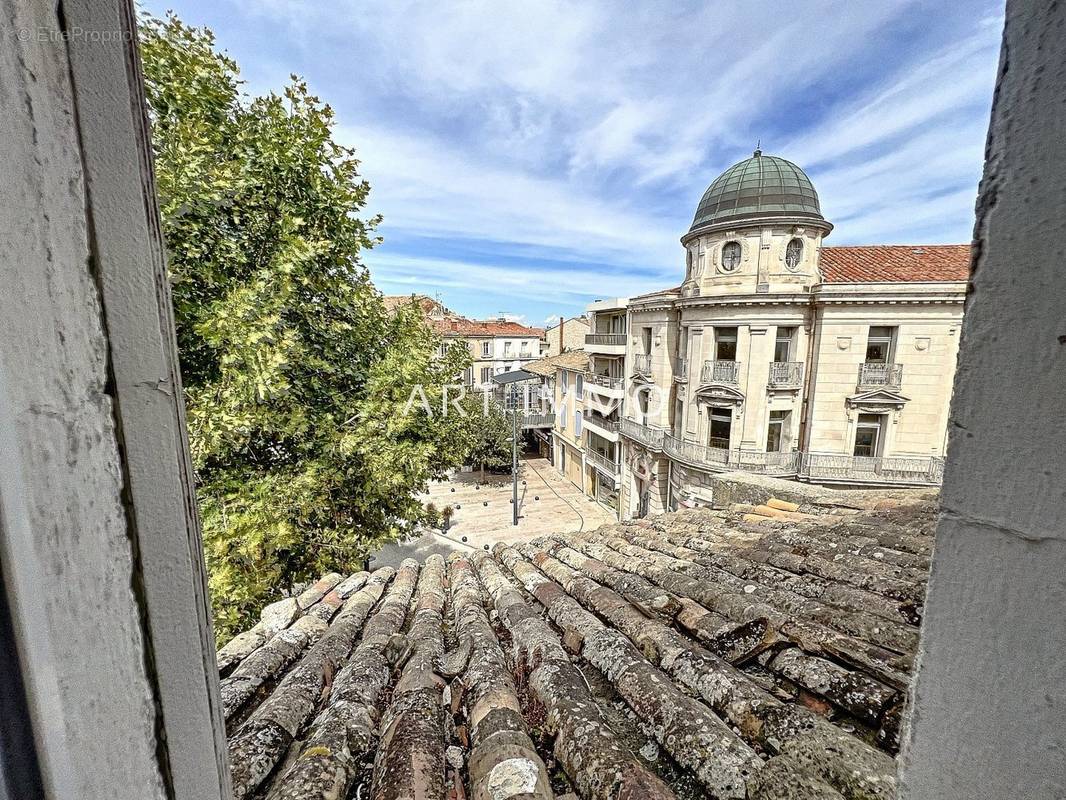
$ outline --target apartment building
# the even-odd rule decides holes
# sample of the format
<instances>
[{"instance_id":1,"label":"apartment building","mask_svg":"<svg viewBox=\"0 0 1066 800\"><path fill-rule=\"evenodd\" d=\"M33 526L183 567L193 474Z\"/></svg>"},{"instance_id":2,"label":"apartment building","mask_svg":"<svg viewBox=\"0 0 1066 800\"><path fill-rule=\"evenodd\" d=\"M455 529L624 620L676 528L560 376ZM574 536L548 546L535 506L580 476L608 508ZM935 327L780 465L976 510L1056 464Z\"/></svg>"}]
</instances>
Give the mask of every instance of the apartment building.
<instances>
[{"instance_id":1,"label":"apartment building","mask_svg":"<svg viewBox=\"0 0 1066 800\"><path fill-rule=\"evenodd\" d=\"M620 406L601 418L618 458L618 508L622 518L711 502L714 474L737 470L837 486L919 486L940 484L950 400L970 257L969 245L924 245L824 246L834 226L822 216L816 191L803 171L789 161L757 152L716 178L700 200L692 226L681 238L685 258L681 285L624 300L600 301L590 306L591 333L585 338L591 365L583 386L597 396L620 398Z\"/></svg>"},{"instance_id":2,"label":"apartment building","mask_svg":"<svg viewBox=\"0 0 1066 800\"><path fill-rule=\"evenodd\" d=\"M474 362L463 377L464 382L479 389L493 389L492 377L515 370L541 357L545 336L544 329L525 326L500 317L494 320L470 320L444 306L440 299L419 294L384 296L383 301L387 311L393 313L402 305L415 303L433 330L442 336L441 353L455 341L465 341Z\"/></svg>"},{"instance_id":3,"label":"apartment building","mask_svg":"<svg viewBox=\"0 0 1066 800\"><path fill-rule=\"evenodd\" d=\"M443 338L443 348L456 341L464 341L470 352L473 362L464 375L464 383L479 389L493 389L492 378L496 375L520 369L526 364L540 358L543 330L500 319L487 321L448 318L430 320L431 327Z\"/></svg>"}]
</instances>

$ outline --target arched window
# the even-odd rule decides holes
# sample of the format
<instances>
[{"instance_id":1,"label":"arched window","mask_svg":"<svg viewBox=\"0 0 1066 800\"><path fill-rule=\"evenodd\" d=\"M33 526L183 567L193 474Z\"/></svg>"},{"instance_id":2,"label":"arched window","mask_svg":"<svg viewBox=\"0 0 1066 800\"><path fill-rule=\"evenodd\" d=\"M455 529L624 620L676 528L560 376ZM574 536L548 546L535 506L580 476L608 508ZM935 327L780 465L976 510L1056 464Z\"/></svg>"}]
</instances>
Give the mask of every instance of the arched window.
<instances>
[{"instance_id":1,"label":"arched window","mask_svg":"<svg viewBox=\"0 0 1066 800\"><path fill-rule=\"evenodd\" d=\"M786 248L785 259L785 266L790 270L796 270L799 266L802 255L803 244L800 238L793 238L788 244Z\"/></svg>"},{"instance_id":2,"label":"arched window","mask_svg":"<svg viewBox=\"0 0 1066 800\"><path fill-rule=\"evenodd\" d=\"M693 252L690 248L685 252L687 252L687 266L686 277L689 279L693 277Z\"/></svg>"},{"instance_id":3,"label":"arched window","mask_svg":"<svg viewBox=\"0 0 1066 800\"><path fill-rule=\"evenodd\" d=\"M725 244L722 249L722 272L733 272L739 267L742 255L742 251L740 243L735 241L730 241Z\"/></svg>"}]
</instances>

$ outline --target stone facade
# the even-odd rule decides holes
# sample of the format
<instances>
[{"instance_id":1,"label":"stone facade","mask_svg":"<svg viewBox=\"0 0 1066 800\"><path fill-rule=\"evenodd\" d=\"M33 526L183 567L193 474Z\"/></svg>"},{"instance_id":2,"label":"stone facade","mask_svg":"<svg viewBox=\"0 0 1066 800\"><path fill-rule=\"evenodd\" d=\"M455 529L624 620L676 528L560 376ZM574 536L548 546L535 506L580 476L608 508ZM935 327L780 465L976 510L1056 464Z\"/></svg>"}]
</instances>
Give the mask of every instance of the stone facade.
<instances>
[{"instance_id":1,"label":"stone facade","mask_svg":"<svg viewBox=\"0 0 1066 800\"><path fill-rule=\"evenodd\" d=\"M947 420L969 262L968 245L828 247L823 243L834 227L820 215L816 192L800 169L785 160L757 153L716 180L701 201L693 227L680 239L685 251L683 281L677 288L589 305L591 375L611 388L598 390L619 398L610 418L618 424L619 515L624 518L713 503L715 475L738 470L834 486L923 486L940 484Z\"/></svg>"},{"instance_id":2,"label":"stone facade","mask_svg":"<svg viewBox=\"0 0 1066 800\"><path fill-rule=\"evenodd\" d=\"M558 323L546 329L545 333L544 356L551 356L558 355L563 352L581 350L585 343L585 337L590 331L589 321L584 317L572 317L568 319L561 318Z\"/></svg>"}]
</instances>

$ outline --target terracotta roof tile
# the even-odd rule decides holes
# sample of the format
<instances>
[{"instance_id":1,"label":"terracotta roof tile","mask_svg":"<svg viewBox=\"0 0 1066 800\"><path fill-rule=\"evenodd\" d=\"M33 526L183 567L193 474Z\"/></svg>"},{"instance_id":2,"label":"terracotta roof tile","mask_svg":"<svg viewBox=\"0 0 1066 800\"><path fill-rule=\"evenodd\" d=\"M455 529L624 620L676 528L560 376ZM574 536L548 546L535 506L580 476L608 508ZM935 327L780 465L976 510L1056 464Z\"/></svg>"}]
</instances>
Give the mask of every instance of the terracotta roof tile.
<instances>
[{"instance_id":1,"label":"terracotta roof tile","mask_svg":"<svg viewBox=\"0 0 1066 800\"><path fill-rule=\"evenodd\" d=\"M498 786L540 800L571 791L588 798L611 793L657 800L694 796L698 785L711 797L756 799L893 798L899 727L916 650L936 518L931 503L840 516L797 514L786 520L748 524L737 514L694 509L481 551L413 560L341 581L334 574L285 605L267 607L254 650L228 645L219 653L235 798L386 797L490 797ZM637 752L661 747L663 755L649 762Z\"/></svg>"},{"instance_id":2,"label":"terracotta roof tile","mask_svg":"<svg viewBox=\"0 0 1066 800\"><path fill-rule=\"evenodd\" d=\"M568 351L563 353L539 359L523 365L522 369L540 376L553 376L558 367L580 371L589 371L589 355L583 351Z\"/></svg>"},{"instance_id":3,"label":"terracotta roof tile","mask_svg":"<svg viewBox=\"0 0 1066 800\"><path fill-rule=\"evenodd\" d=\"M971 245L955 245L882 245L826 247L820 251L820 269L825 283L881 282L920 282L967 281L969 274Z\"/></svg>"},{"instance_id":4,"label":"terracotta roof tile","mask_svg":"<svg viewBox=\"0 0 1066 800\"><path fill-rule=\"evenodd\" d=\"M513 322L487 321L473 320L458 318L459 319L430 320L430 324L436 333L446 336L461 337L480 337L509 336L532 337L541 338L544 330L529 327Z\"/></svg>"}]
</instances>

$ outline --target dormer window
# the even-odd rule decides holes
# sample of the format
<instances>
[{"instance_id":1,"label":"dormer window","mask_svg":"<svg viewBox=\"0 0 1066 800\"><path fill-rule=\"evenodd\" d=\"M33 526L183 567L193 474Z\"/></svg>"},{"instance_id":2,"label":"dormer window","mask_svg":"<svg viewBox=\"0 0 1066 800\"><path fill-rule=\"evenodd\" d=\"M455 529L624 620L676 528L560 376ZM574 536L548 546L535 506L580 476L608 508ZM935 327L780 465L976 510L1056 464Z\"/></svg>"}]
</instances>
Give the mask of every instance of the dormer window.
<instances>
[{"instance_id":1,"label":"dormer window","mask_svg":"<svg viewBox=\"0 0 1066 800\"><path fill-rule=\"evenodd\" d=\"M733 272L739 267L742 255L742 251L740 243L735 241L730 241L725 244L722 249L722 272Z\"/></svg>"},{"instance_id":2,"label":"dormer window","mask_svg":"<svg viewBox=\"0 0 1066 800\"><path fill-rule=\"evenodd\" d=\"M788 244L786 248L785 259L785 267L791 271L794 271L798 269L802 255L803 245L802 240L798 238L793 238Z\"/></svg>"}]
</instances>

